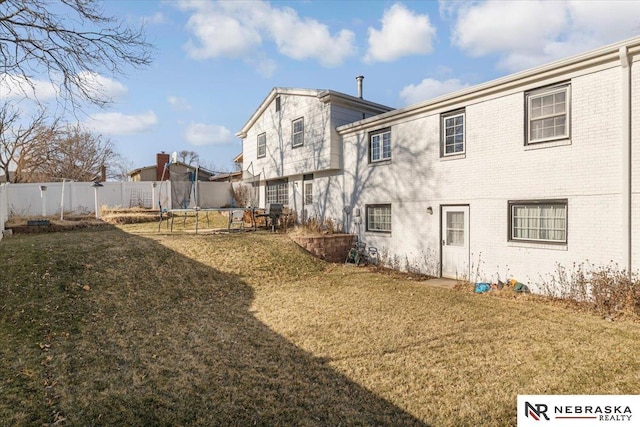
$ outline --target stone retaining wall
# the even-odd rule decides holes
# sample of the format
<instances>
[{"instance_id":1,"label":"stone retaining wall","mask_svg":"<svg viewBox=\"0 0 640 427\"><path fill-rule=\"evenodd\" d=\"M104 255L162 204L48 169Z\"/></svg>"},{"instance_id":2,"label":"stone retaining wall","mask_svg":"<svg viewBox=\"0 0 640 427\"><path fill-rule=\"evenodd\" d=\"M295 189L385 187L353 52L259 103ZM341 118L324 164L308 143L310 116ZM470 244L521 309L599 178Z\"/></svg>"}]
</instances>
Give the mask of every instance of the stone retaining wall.
<instances>
[{"instance_id":1,"label":"stone retaining wall","mask_svg":"<svg viewBox=\"0 0 640 427\"><path fill-rule=\"evenodd\" d=\"M353 246L356 241L356 235L346 234L331 234L333 235L313 236L292 236L292 239L299 245L315 256L329 262L344 262L348 253L349 249Z\"/></svg>"}]
</instances>

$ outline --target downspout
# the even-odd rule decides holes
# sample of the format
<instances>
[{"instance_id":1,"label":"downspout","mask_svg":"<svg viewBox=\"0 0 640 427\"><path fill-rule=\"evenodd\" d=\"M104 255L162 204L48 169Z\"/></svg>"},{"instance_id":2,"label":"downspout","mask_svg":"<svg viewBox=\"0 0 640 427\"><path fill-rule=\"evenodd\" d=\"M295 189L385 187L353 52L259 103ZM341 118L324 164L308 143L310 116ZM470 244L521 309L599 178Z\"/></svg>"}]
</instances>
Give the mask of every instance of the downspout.
<instances>
[{"instance_id":1,"label":"downspout","mask_svg":"<svg viewBox=\"0 0 640 427\"><path fill-rule=\"evenodd\" d=\"M631 63L629 58L627 45L619 48L619 54L621 65L622 101L621 110L622 124L621 159L622 163L621 172L621 211L622 215L621 222L621 233L622 253L621 264L626 273L631 277L632 271L632 235L631 231L632 211L632 166L631 133Z\"/></svg>"}]
</instances>

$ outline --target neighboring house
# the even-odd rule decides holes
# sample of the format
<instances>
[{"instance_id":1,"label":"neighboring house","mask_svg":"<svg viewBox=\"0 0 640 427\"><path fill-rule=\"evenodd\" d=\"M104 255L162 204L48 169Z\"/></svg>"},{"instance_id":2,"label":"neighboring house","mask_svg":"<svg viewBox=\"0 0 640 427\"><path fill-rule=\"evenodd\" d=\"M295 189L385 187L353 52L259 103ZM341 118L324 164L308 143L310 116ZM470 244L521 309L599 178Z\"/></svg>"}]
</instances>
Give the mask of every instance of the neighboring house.
<instances>
[{"instance_id":1,"label":"neighboring house","mask_svg":"<svg viewBox=\"0 0 640 427\"><path fill-rule=\"evenodd\" d=\"M236 169L237 170L241 171L243 168L243 153L241 152L233 159Z\"/></svg>"},{"instance_id":2,"label":"neighboring house","mask_svg":"<svg viewBox=\"0 0 640 427\"><path fill-rule=\"evenodd\" d=\"M219 182L241 182L243 177L243 171L237 171L235 172L230 172L218 173L215 175L210 177L208 181Z\"/></svg>"},{"instance_id":3,"label":"neighboring house","mask_svg":"<svg viewBox=\"0 0 640 427\"><path fill-rule=\"evenodd\" d=\"M170 155L163 152L156 155L156 164L154 165L135 169L128 174L131 181L159 181L175 179L180 180L186 180L185 176L198 170L198 181L207 181L216 173L201 167L197 168L179 161L175 162L171 162Z\"/></svg>"},{"instance_id":4,"label":"neighboring house","mask_svg":"<svg viewBox=\"0 0 640 427\"><path fill-rule=\"evenodd\" d=\"M272 201L287 201L290 205L301 197L299 183L313 169L313 202L322 201L321 217L338 220L400 268L414 268L445 277L463 277L479 280L505 280L511 276L532 286L549 280L559 267L572 268L578 262L598 266L614 265L626 271L640 271L640 236L640 211L640 102L640 37L558 61L408 107L337 125L332 122L326 132L333 150L311 150L318 156L300 155L296 149L295 119L313 120L302 90L289 90L287 120L273 120L278 89L274 89L242 131L244 160L258 165L261 206ZM272 182L290 184L281 188ZM300 212L301 204L291 206Z\"/></svg>"},{"instance_id":5,"label":"neighboring house","mask_svg":"<svg viewBox=\"0 0 640 427\"><path fill-rule=\"evenodd\" d=\"M220 182L241 182L243 178L243 171L242 173L243 165L243 153L239 153L233 160L235 167L235 172L223 172L217 173L209 178L209 181Z\"/></svg>"}]
</instances>

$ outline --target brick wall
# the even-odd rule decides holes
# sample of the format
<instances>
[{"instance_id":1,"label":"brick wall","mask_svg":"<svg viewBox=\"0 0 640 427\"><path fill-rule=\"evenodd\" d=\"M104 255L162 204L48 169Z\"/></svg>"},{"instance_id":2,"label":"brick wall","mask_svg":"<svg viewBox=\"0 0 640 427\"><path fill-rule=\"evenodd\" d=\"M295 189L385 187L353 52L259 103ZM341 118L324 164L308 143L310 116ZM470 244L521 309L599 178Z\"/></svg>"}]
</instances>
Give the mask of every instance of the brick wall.
<instances>
[{"instance_id":1,"label":"brick wall","mask_svg":"<svg viewBox=\"0 0 640 427\"><path fill-rule=\"evenodd\" d=\"M349 250L356 241L356 236L349 234L334 234L332 235L306 237L302 236L295 236L291 238L299 245L315 256L329 262L344 262Z\"/></svg>"},{"instance_id":2,"label":"brick wall","mask_svg":"<svg viewBox=\"0 0 640 427\"><path fill-rule=\"evenodd\" d=\"M390 126L392 133L392 161L375 165L369 164L366 154L367 133L376 127L344 135L345 170L358 173L345 173L344 188L338 190L349 197L345 201L364 215L366 204L390 204L392 208L392 233L370 233L362 226L361 238L379 251L404 263L425 269L440 262L441 243L440 207L450 205L468 205L470 210L469 261L468 274L478 273L478 280L487 281L512 276L524 283L534 285L556 271L557 263L570 269L574 263L587 262L602 265L618 262L621 254L620 203L621 174L620 170L621 110L620 68L615 65L571 76L571 138L560 142L525 146L525 92L567 79L562 76L486 97L463 102L377 126ZM565 245L512 242L508 240L509 200L567 199L568 203L568 237ZM462 155L440 158L440 114L465 107L466 152ZM639 197L634 193L635 207ZM432 206L432 216L426 212ZM634 94L635 106L639 98ZM634 245L635 255L640 250Z\"/></svg>"}]
</instances>

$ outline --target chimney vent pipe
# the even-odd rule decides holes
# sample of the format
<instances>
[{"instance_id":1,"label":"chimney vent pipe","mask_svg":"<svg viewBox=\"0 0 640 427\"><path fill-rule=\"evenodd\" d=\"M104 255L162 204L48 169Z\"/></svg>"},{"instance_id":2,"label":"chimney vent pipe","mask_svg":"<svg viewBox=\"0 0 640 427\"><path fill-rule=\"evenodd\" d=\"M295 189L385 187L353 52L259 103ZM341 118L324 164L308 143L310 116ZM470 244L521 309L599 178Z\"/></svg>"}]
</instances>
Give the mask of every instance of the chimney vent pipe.
<instances>
[{"instance_id":1,"label":"chimney vent pipe","mask_svg":"<svg viewBox=\"0 0 640 427\"><path fill-rule=\"evenodd\" d=\"M362 99L363 97L363 82L364 76L360 75L356 77L357 83L357 93L359 98Z\"/></svg>"}]
</instances>

